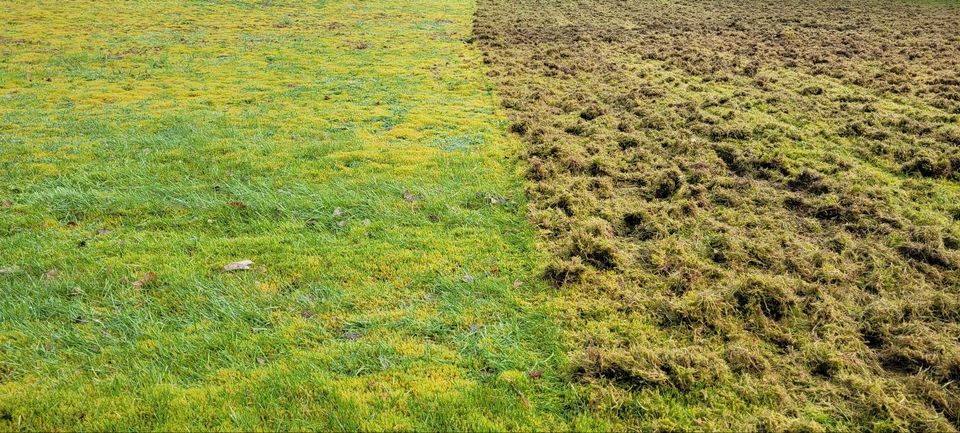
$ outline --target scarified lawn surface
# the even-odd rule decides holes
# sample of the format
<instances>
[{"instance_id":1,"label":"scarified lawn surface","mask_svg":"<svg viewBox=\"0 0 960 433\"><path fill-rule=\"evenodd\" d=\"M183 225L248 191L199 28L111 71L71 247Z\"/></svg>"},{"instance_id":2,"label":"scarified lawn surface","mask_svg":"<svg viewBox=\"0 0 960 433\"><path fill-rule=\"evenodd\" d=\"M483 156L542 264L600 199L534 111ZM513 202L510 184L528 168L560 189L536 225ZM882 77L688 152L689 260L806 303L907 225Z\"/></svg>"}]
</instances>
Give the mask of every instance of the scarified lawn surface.
<instances>
[{"instance_id":1,"label":"scarified lawn surface","mask_svg":"<svg viewBox=\"0 0 960 433\"><path fill-rule=\"evenodd\" d=\"M448 0L20 1L0 0L0 430L483 430L956 431L960 425L960 5L954 0L789 1L669 0Z\"/></svg>"},{"instance_id":2,"label":"scarified lawn surface","mask_svg":"<svg viewBox=\"0 0 960 433\"><path fill-rule=\"evenodd\" d=\"M532 218L553 258L544 275L564 293L557 303L577 348L571 352L572 378L589 393L587 411L618 417L628 427L644 429L771 430L884 430L955 431L960 425L960 76L960 4L954 2L846 1L759 1L481 0L474 33L516 131L525 140Z\"/></svg>"},{"instance_id":3,"label":"scarified lawn surface","mask_svg":"<svg viewBox=\"0 0 960 433\"><path fill-rule=\"evenodd\" d=\"M478 55L467 43L474 4L444 0L391 1L317 1L301 5L281 2L7 1L0 3L0 343L0 430L23 429L282 429L548 429L561 425L564 347L542 299L549 289L535 279L534 233L525 222L520 176L510 157L520 145L508 139ZM253 270L225 273L220 268L237 260L254 260Z\"/></svg>"}]
</instances>

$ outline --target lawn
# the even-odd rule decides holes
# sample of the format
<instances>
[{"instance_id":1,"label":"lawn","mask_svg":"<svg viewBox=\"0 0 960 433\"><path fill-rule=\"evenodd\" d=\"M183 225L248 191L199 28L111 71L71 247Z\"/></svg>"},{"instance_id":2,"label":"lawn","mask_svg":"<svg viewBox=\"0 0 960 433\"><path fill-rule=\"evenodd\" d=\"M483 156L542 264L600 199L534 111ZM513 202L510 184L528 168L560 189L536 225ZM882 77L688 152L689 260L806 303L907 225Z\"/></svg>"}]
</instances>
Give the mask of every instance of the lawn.
<instances>
[{"instance_id":1,"label":"lawn","mask_svg":"<svg viewBox=\"0 0 960 433\"><path fill-rule=\"evenodd\" d=\"M534 230L525 222L517 139L509 137L477 50L467 44L475 5L454 0L374 1L261 2L4 1L0 7L0 398L0 430L397 429L461 430L544 429L566 425L560 411L572 401L563 373L566 349L546 299L553 289L540 282ZM222 267L245 259L255 262L248 271L225 272Z\"/></svg>"},{"instance_id":2,"label":"lawn","mask_svg":"<svg viewBox=\"0 0 960 433\"><path fill-rule=\"evenodd\" d=\"M743 431L957 431L960 427L960 26L957 0L780 1L680 0L315 0L304 2L277 0L0 0L0 431L147 430L312 430L495 431L520 430Z\"/></svg>"},{"instance_id":3,"label":"lawn","mask_svg":"<svg viewBox=\"0 0 960 433\"><path fill-rule=\"evenodd\" d=\"M570 351L571 379L584 388L590 413L611 414L630 428L642 430L773 431L956 431L960 426L960 75L960 2L691 0L621 1L482 0L478 11L474 35L516 134L524 136L530 215L551 258L543 276L560 288L555 305L576 348Z\"/></svg>"}]
</instances>

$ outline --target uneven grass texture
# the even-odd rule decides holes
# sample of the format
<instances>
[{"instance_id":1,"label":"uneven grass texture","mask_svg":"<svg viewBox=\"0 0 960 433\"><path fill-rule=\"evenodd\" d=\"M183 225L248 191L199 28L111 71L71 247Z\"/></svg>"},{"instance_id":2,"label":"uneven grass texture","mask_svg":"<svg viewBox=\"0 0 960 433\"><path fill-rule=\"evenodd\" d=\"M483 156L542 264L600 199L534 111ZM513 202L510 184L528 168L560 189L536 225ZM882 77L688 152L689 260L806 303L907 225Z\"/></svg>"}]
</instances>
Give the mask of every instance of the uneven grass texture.
<instances>
[{"instance_id":1,"label":"uneven grass texture","mask_svg":"<svg viewBox=\"0 0 960 433\"><path fill-rule=\"evenodd\" d=\"M631 428L738 430L910 430L955 431L960 425L960 76L960 7L954 2L765 2L755 1L481 0L473 38L484 51L515 132L525 137L532 218L554 260L545 275L565 293L556 303L578 348L571 354L575 378L589 392L588 410L620 418Z\"/></svg>"},{"instance_id":2,"label":"uneven grass texture","mask_svg":"<svg viewBox=\"0 0 960 433\"><path fill-rule=\"evenodd\" d=\"M559 426L564 349L542 298L547 287L536 282L534 236L523 216L522 173L511 163L520 143L509 139L476 52L466 44L475 7L469 2L438 0L391 1L341 1L299 3L260 1L0 1L0 381L0 430L397 429L446 430L546 429ZM256 262L251 271L224 274L220 267L245 258Z\"/></svg>"}]
</instances>

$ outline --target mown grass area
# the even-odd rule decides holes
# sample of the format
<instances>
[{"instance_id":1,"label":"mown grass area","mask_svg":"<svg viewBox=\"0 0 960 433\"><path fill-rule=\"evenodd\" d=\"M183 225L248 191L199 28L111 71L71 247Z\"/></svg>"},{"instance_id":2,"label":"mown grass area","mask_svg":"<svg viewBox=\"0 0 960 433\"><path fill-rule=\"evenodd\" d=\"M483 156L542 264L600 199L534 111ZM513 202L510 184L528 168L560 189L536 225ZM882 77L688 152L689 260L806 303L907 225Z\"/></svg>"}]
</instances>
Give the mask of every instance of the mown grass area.
<instances>
[{"instance_id":1,"label":"mown grass area","mask_svg":"<svg viewBox=\"0 0 960 433\"><path fill-rule=\"evenodd\" d=\"M394 429L455 430L548 429L566 425L560 414L570 402L563 374L565 349L544 299L550 290L537 281L534 233L525 222L520 176L513 162L519 144L508 138L477 53L467 44L474 4L452 0L295 2L259 1L98 1L8 1L0 4L0 394L0 430ZM250 271L223 272L221 267L243 259L256 262Z\"/></svg>"},{"instance_id":2,"label":"mown grass area","mask_svg":"<svg viewBox=\"0 0 960 433\"><path fill-rule=\"evenodd\" d=\"M618 417L627 427L642 430L773 431L956 431L960 426L960 78L960 12L956 2L671 0L665 1L588 0L569 2L537 0L482 0L474 34L513 123L510 129L525 138L531 215L553 260L544 275L562 290L556 302L568 334L579 347L571 351L572 379L589 395L586 411Z\"/></svg>"}]
</instances>

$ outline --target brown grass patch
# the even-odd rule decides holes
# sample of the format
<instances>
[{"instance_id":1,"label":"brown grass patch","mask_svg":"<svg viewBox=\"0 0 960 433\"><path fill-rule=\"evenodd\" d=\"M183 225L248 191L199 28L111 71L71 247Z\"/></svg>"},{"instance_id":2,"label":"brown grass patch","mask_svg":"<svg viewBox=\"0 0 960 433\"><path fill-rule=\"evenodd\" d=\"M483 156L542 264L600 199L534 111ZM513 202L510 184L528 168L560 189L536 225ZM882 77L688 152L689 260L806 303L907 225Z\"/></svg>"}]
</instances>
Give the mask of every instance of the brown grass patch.
<instances>
[{"instance_id":1,"label":"brown grass patch","mask_svg":"<svg viewBox=\"0 0 960 433\"><path fill-rule=\"evenodd\" d=\"M482 0L473 38L481 46L513 126L526 142L532 218L555 259L544 276L560 288L577 350L574 375L586 389L586 407L642 428L771 429L872 429L955 430L960 426L960 300L960 79L960 30L957 6L882 2L639 1L587 0L573 2Z\"/></svg>"}]
</instances>

